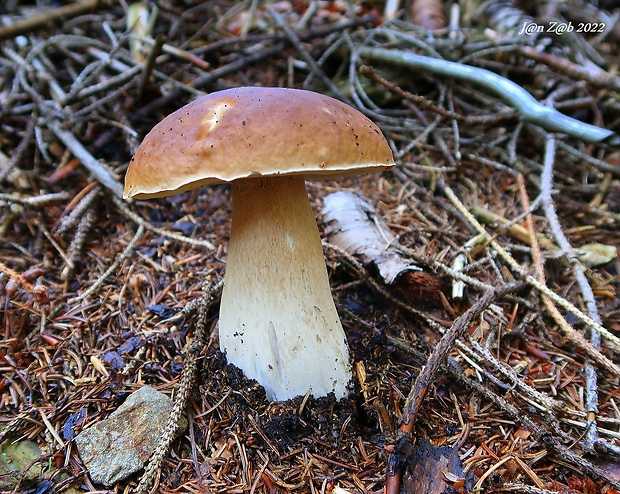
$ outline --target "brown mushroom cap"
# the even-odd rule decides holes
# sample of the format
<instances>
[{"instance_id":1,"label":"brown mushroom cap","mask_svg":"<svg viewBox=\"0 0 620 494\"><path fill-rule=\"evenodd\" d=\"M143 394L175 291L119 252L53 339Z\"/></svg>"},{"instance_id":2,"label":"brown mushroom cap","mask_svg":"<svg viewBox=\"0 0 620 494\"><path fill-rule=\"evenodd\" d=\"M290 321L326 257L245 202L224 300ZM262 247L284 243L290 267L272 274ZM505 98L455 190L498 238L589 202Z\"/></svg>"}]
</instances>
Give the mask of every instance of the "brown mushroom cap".
<instances>
[{"instance_id":1,"label":"brown mushroom cap","mask_svg":"<svg viewBox=\"0 0 620 494\"><path fill-rule=\"evenodd\" d=\"M197 99L168 116L153 128L140 145L126 172L124 196L145 199L176 194L205 184L227 182L243 178L284 174L302 174L308 179L382 171L394 165L393 157L385 138L377 126L360 112L342 102L321 94L302 90L278 88L241 87L213 93Z\"/></svg>"}]
</instances>

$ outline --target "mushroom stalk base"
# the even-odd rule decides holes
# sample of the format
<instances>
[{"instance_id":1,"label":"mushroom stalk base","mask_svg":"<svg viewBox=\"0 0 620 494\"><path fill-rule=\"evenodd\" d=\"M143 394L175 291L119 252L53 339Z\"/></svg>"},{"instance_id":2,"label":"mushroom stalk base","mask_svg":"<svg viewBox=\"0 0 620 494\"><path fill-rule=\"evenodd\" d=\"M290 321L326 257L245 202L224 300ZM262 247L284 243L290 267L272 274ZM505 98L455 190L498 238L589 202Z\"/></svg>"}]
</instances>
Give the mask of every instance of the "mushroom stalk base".
<instances>
[{"instance_id":1,"label":"mushroom stalk base","mask_svg":"<svg viewBox=\"0 0 620 494\"><path fill-rule=\"evenodd\" d=\"M269 399L281 401L311 392L316 396L324 396L333 391L338 399L346 396L351 379L348 346L332 297L319 233L302 176L240 179L232 183L233 201L233 217L225 279L220 311L219 330L220 348L226 352L228 361L241 369L247 377L258 381L265 389Z\"/></svg>"}]
</instances>

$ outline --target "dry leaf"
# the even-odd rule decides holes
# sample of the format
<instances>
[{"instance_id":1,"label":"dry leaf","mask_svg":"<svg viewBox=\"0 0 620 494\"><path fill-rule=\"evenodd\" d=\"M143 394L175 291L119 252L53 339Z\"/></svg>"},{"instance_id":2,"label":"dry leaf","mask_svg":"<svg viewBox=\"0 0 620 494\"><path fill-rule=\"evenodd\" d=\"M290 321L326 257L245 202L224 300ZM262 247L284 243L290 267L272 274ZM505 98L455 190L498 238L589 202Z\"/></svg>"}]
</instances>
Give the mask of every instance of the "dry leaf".
<instances>
[{"instance_id":1,"label":"dry leaf","mask_svg":"<svg viewBox=\"0 0 620 494\"><path fill-rule=\"evenodd\" d=\"M598 243L591 243L583 245L578 249L584 253L579 258L587 267L595 267L612 261L617 258L618 255L616 246Z\"/></svg>"}]
</instances>

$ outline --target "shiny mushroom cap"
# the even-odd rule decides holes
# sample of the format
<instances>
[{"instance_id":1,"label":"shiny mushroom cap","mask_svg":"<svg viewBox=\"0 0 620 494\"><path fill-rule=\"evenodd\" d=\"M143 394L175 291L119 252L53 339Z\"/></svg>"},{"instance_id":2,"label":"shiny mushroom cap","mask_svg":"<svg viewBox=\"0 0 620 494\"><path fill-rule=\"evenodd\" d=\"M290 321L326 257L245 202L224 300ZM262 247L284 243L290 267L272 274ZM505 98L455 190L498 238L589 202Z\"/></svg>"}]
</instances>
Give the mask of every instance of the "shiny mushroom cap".
<instances>
[{"instance_id":1,"label":"shiny mushroom cap","mask_svg":"<svg viewBox=\"0 0 620 494\"><path fill-rule=\"evenodd\" d=\"M392 154L384 136L376 125L356 109L330 97L309 91L283 88L241 87L216 92L197 99L168 116L155 126L139 146L126 173L124 197L144 199L173 195L205 184L226 182L252 177L294 174L300 174L308 179L334 177L389 169L394 163Z\"/></svg>"}]
</instances>

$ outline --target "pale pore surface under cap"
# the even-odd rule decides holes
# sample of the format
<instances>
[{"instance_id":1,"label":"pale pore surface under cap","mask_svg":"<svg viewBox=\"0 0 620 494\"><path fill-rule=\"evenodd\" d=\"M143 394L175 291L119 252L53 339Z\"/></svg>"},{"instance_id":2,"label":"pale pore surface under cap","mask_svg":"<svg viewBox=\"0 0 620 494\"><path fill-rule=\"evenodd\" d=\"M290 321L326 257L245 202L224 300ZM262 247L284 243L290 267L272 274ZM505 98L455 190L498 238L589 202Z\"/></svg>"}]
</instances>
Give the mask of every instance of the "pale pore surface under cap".
<instances>
[{"instance_id":1,"label":"pale pore surface under cap","mask_svg":"<svg viewBox=\"0 0 620 494\"><path fill-rule=\"evenodd\" d=\"M227 182L246 177L285 174L303 174L305 178L336 176L383 170L393 165L393 158L384 136L374 123L357 110L333 98L309 91L279 88L242 87L213 93L198 99L169 115L153 128L140 145L126 173L125 196L143 199L171 195L209 183Z\"/></svg>"}]
</instances>

